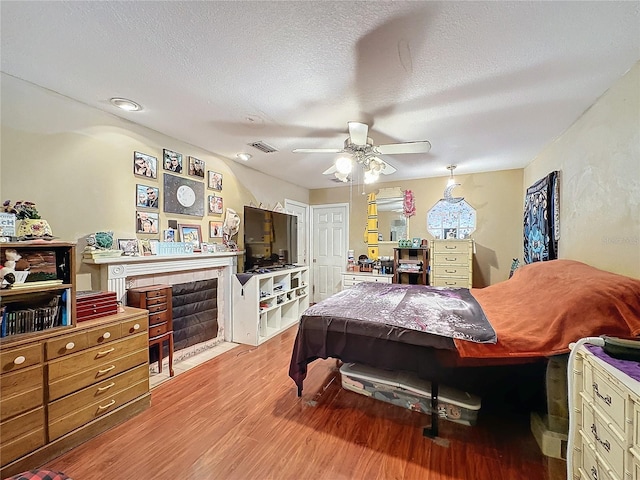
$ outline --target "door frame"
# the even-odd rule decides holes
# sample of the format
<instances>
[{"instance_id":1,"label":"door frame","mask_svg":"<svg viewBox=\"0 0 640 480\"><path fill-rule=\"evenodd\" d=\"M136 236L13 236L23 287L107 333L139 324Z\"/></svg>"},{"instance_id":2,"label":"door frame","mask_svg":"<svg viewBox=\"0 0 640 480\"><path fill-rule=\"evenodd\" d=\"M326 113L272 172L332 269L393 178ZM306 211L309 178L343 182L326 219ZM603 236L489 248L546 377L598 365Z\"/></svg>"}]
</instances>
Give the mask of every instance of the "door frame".
<instances>
[{"instance_id":1,"label":"door frame","mask_svg":"<svg viewBox=\"0 0 640 480\"><path fill-rule=\"evenodd\" d=\"M284 202L284 206L285 210L288 210L288 206L291 205L305 210L305 224L306 228L305 233L305 243L306 255L305 259L306 261L305 265L310 265L310 239L311 235L310 224L310 205L305 203L285 198Z\"/></svg>"}]
</instances>

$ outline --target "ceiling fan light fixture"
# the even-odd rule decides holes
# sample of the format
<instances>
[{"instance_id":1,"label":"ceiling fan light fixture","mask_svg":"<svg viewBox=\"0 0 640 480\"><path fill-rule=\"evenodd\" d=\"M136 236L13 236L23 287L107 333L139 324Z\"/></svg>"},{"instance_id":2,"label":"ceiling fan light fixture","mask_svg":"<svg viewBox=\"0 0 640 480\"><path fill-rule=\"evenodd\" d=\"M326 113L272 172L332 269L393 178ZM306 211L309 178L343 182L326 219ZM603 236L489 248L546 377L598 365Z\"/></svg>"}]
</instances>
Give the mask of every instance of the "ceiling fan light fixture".
<instances>
[{"instance_id":1,"label":"ceiling fan light fixture","mask_svg":"<svg viewBox=\"0 0 640 480\"><path fill-rule=\"evenodd\" d=\"M373 183L377 181L379 177L378 173L371 170L365 170L364 175L364 182L365 184L369 184Z\"/></svg>"},{"instance_id":2,"label":"ceiling fan light fixture","mask_svg":"<svg viewBox=\"0 0 640 480\"><path fill-rule=\"evenodd\" d=\"M351 158L342 156L338 158L335 163L336 170L342 174L348 175L352 171L353 165Z\"/></svg>"},{"instance_id":3,"label":"ceiling fan light fixture","mask_svg":"<svg viewBox=\"0 0 640 480\"><path fill-rule=\"evenodd\" d=\"M110 99L110 103L115 106L126 111L138 111L142 110L142 106L133 101L123 98L115 97Z\"/></svg>"}]
</instances>

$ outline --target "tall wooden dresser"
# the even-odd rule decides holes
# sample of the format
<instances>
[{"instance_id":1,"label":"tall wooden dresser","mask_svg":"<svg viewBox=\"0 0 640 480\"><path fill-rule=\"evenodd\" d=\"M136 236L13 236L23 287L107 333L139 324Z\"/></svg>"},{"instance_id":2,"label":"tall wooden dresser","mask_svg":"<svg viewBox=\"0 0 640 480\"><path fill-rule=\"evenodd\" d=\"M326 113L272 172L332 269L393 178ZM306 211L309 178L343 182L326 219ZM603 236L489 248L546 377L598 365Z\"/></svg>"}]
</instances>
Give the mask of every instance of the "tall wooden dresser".
<instances>
[{"instance_id":1,"label":"tall wooden dresser","mask_svg":"<svg viewBox=\"0 0 640 480\"><path fill-rule=\"evenodd\" d=\"M172 288L168 285L159 284L149 286L129 289L127 292L127 305L135 307L145 309L149 311L149 347L158 345L158 370L162 373L163 353L164 343L168 342L168 363L170 376L174 376L173 363L174 344L173 331L172 302Z\"/></svg>"},{"instance_id":2,"label":"tall wooden dresser","mask_svg":"<svg viewBox=\"0 0 640 480\"><path fill-rule=\"evenodd\" d=\"M573 480L581 479L616 480L640 480L640 366L637 362L616 360L606 355L600 347L582 345L577 353L573 369L573 392L570 392L570 407L573 415L572 420L575 434L568 442L573 456L570 468Z\"/></svg>"},{"instance_id":3,"label":"tall wooden dresser","mask_svg":"<svg viewBox=\"0 0 640 480\"><path fill-rule=\"evenodd\" d=\"M430 285L440 287L453 287L472 288L473 276L473 240L436 240L430 241Z\"/></svg>"},{"instance_id":4,"label":"tall wooden dresser","mask_svg":"<svg viewBox=\"0 0 640 480\"><path fill-rule=\"evenodd\" d=\"M142 411L150 405L147 334L147 311L127 307L124 312L80 323L71 327L28 334L9 339L11 343L0 345L0 383L0 479L42 465L53 458Z\"/></svg>"}]
</instances>

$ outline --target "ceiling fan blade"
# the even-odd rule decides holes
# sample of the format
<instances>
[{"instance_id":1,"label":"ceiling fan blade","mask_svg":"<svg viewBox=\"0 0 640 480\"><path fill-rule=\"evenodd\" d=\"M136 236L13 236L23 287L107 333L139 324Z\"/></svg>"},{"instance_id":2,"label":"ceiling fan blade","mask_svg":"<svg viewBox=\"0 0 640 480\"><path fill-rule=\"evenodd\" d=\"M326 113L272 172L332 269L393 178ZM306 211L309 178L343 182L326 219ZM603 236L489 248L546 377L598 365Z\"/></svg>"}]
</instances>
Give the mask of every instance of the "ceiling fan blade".
<instances>
[{"instance_id":1,"label":"ceiling fan blade","mask_svg":"<svg viewBox=\"0 0 640 480\"><path fill-rule=\"evenodd\" d=\"M417 142L410 142L390 144L376 146L372 147L374 151L379 154L394 154L417 153L426 153L430 151L431 145L429 141L419 141Z\"/></svg>"},{"instance_id":2,"label":"ceiling fan blade","mask_svg":"<svg viewBox=\"0 0 640 480\"><path fill-rule=\"evenodd\" d=\"M328 169L323 172L323 175L326 175L335 173L337 170L335 166L336 165L332 165L332 166L328 168Z\"/></svg>"},{"instance_id":3,"label":"ceiling fan blade","mask_svg":"<svg viewBox=\"0 0 640 480\"><path fill-rule=\"evenodd\" d=\"M393 166L386 162L382 161L382 168L380 172L382 174L389 175L395 173L397 170Z\"/></svg>"},{"instance_id":4,"label":"ceiling fan blade","mask_svg":"<svg viewBox=\"0 0 640 480\"><path fill-rule=\"evenodd\" d=\"M327 148L298 148L291 151L294 153L340 153L344 151L343 149Z\"/></svg>"},{"instance_id":5,"label":"ceiling fan blade","mask_svg":"<svg viewBox=\"0 0 640 480\"><path fill-rule=\"evenodd\" d=\"M366 145L368 136L368 125L358 122L348 122L349 133L351 141L354 145Z\"/></svg>"}]
</instances>

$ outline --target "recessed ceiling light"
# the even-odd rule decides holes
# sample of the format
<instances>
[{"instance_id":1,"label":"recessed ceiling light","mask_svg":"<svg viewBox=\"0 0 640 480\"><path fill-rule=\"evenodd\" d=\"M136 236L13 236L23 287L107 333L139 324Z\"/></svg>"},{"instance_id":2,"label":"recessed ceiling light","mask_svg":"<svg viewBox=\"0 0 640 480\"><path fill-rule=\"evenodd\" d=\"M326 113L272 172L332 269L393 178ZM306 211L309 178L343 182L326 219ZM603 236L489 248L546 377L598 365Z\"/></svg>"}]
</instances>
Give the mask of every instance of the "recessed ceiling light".
<instances>
[{"instance_id":1,"label":"recessed ceiling light","mask_svg":"<svg viewBox=\"0 0 640 480\"><path fill-rule=\"evenodd\" d=\"M247 153L239 153L235 156L241 160L246 161L248 161L251 157L252 159L252 155Z\"/></svg>"},{"instance_id":2,"label":"recessed ceiling light","mask_svg":"<svg viewBox=\"0 0 640 480\"><path fill-rule=\"evenodd\" d=\"M109 100L115 106L124 110L129 111L139 111L143 108L137 103L127 99L114 97Z\"/></svg>"}]
</instances>

